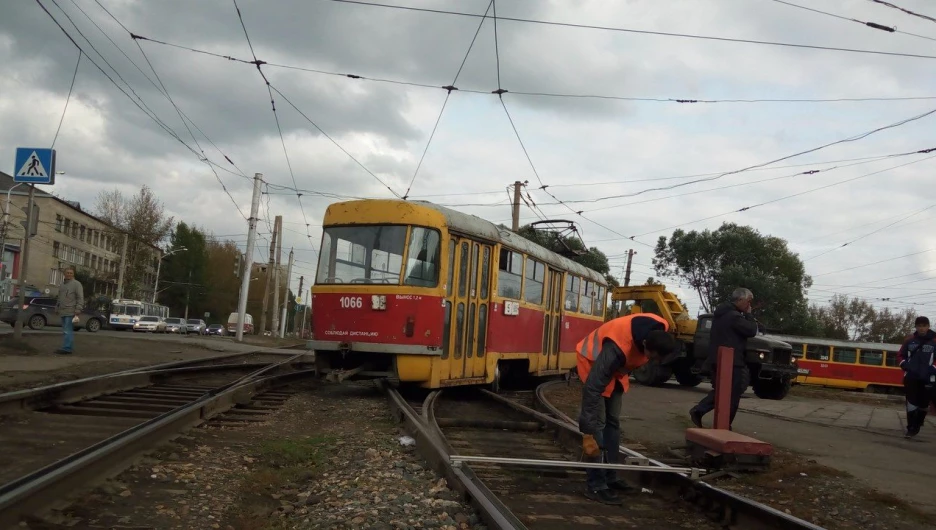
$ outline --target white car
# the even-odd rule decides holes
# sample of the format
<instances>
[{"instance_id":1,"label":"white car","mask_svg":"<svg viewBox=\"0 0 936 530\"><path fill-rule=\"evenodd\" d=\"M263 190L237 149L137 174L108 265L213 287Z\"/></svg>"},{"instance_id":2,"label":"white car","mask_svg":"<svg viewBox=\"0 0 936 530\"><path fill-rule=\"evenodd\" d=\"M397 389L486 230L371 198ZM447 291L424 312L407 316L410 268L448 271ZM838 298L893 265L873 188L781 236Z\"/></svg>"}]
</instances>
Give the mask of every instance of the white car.
<instances>
[{"instance_id":1,"label":"white car","mask_svg":"<svg viewBox=\"0 0 936 530\"><path fill-rule=\"evenodd\" d=\"M161 317L151 316L142 316L133 326L133 332L144 332L165 333L167 328L166 323Z\"/></svg>"}]
</instances>

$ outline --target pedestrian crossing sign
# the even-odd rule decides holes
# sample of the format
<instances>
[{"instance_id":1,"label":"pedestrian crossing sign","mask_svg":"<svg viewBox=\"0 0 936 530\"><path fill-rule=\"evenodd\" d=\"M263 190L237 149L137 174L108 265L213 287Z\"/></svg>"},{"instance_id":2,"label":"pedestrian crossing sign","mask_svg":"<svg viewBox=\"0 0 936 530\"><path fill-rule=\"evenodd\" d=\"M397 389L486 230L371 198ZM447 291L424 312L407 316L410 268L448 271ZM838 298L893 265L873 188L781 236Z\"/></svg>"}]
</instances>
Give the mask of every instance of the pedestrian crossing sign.
<instances>
[{"instance_id":1,"label":"pedestrian crossing sign","mask_svg":"<svg viewBox=\"0 0 936 530\"><path fill-rule=\"evenodd\" d=\"M55 150L46 148L17 148L16 153L14 167L15 172L13 176L15 182L38 184L54 184L55 170Z\"/></svg>"}]
</instances>

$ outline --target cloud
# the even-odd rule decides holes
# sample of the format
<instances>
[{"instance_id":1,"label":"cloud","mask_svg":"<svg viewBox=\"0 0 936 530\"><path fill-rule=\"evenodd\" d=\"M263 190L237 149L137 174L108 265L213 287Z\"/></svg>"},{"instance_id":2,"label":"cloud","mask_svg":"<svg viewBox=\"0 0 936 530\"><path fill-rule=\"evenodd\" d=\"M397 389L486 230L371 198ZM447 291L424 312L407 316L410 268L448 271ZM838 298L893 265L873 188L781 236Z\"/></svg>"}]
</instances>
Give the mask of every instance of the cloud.
<instances>
[{"instance_id":1,"label":"cloud","mask_svg":"<svg viewBox=\"0 0 936 530\"><path fill-rule=\"evenodd\" d=\"M928 211L874 234L866 235L928 205L934 162L922 162L775 202L780 198L916 160L923 156L874 161L814 174L750 183L833 165L820 162L912 151L934 146L933 117L777 164L816 164L746 172L679 188L599 200L693 180L679 177L744 168L857 134L936 108L936 100L818 103L676 103L519 95L524 92L657 98L778 99L936 96L932 60L733 43L499 21L495 49L493 21L484 20L419 172L412 180L446 94L444 90L357 79L268 65L262 68L268 80L305 114L305 118L274 91L281 141L265 83L254 66L132 38L95 2L84 0L41 1L86 52L56 145L60 169L67 170L54 191L90 206L99 192L117 185L130 193L145 183L154 189L172 215L244 243L247 224L230 199L248 214L254 172L273 185L263 201L261 231L275 214L284 216L285 246L296 246L300 274L313 275L322 214L335 196L392 197L388 190L313 126L310 119L399 195L413 182L411 196L451 205L496 222L510 222L506 188L516 180L529 181L529 194L549 217L575 219L586 239L609 254L617 271L629 247L637 249L633 278L653 275L651 246L664 228L762 203L753 209L686 225L686 229L714 228L729 220L787 239L817 277L817 287L845 293L892 283L875 280L932 269L925 254L826 275L834 271L933 248ZM239 0L239 4L256 56L267 63L438 86L452 83L481 19L327 2ZM514 0L496 4L500 16L726 37L925 54L925 41L761 0L643 2L611 0L578 2ZM37 5L14 1L0 20L0 59L7 73L0 81L0 155L12 159L15 146L48 144L56 131L77 57L76 49ZM102 0L102 4L134 34L249 61L253 59L232 2ZM936 38L930 23L864 1L854 0L821 7L840 15ZM934 275L920 273L918 283L860 292L879 305L933 285ZM490 2L408 0L398 4L482 14ZM493 90L508 89L503 99L547 191L569 205L558 204L541 187ZM693 292L670 281L694 312L699 306ZM199 158L200 152L221 166L216 175ZM924 0L904 0L908 9L925 10ZM811 299L822 302L830 292L814 290ZM164 91L189 119L183 122ZM637 244L621 237L646 233ZM302 210L291 186L302 189ZM537 218L526 207L524 221Z\"/></svg>"}]
</instances>

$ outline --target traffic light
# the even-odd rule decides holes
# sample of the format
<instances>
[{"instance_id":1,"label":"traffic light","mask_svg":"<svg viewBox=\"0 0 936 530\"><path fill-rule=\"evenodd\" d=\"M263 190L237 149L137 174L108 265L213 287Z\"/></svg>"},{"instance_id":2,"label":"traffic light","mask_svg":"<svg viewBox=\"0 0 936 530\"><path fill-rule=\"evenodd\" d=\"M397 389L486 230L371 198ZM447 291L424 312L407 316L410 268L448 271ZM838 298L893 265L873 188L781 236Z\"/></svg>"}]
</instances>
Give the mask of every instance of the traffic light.
<instances>
[{"instance_id":1,"label":"traffic light","mask_svg":"<svg viewBox=\"0 0 936 530\"><path fill-rule=\"evenodd\" d=\"M243 259L243 254L237 253L234 260L234 275L239 278Z\"/></svg>"}]
</instances>

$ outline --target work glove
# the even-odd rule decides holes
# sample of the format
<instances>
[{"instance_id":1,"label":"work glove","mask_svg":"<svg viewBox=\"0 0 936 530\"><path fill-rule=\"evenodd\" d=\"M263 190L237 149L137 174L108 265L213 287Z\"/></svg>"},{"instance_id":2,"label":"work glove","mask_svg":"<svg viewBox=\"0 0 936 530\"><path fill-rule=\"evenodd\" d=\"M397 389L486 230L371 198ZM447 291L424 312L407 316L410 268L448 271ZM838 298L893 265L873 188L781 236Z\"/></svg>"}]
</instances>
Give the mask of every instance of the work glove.
<instances>
[{"instance_id":1,"label":"work glove","mask_svg":"<svg viewBox=\"0 0 936 530\"><path fill-rule=\"evenodd\" d=\"M583 435L583 450L586 456L594 458L600 456L600 448L594 436L589 434Z\"/></svg>"}]
</instances>

